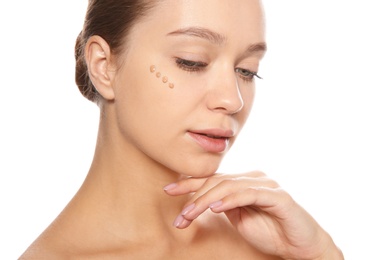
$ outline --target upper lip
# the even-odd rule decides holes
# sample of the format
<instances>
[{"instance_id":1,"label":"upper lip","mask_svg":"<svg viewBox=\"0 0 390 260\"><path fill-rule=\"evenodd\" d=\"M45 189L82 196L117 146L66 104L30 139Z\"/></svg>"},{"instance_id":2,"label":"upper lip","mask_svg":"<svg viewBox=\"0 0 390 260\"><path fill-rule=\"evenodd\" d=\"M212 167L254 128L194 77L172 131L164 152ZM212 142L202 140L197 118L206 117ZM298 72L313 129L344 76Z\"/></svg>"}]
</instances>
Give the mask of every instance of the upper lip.
<instances>
[{"instance_id":1,"label":"upper lip","mask_svg":"<svg viewBox=\"0 0 390 260\"><path fill-rule=\"evenodd\" d=\"M189 132L197 134L205 135L207 136L219 138L230 138L234 136L234 131L230 129L212 128L208 129L196 130L190 130Z\"/></svg>"}]
</instances>

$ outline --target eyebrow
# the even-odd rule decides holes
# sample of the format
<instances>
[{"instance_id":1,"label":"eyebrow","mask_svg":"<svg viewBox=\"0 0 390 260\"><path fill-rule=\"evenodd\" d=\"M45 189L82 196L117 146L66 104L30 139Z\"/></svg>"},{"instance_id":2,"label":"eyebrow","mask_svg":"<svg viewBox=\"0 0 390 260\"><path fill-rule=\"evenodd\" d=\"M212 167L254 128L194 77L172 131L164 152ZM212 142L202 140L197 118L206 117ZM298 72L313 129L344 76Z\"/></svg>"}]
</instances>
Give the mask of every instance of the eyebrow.
<instances>
[{"instance_id":1,"label":"eyebrow","mask_svg":"<svg viewBox=\"0 0 390 260\"><path fill-rule=\"evenodd\" d=\"M260 42L262 43L253 44L248 47L247 52L251 53L260 52L265 52L267 50L267 46L265 42Z\"/></svg>"},{"instance_id":2,"label":"eyebrow","mask_svg":"<svg viewBox=\"0 0 390 260\"><path fill-rule=\"evenodd\" d=\"M197 37L208 40L209 41L214 44L218 45L222 45L223 44L227 41L226 37L218 33L213 31L206 28L198 27L186 27L188 28L184 28L168 33L167 36L171 36L184 35ZM246 53L252 54L253 53L260 52L264 52L267 50L267 46L265 42L260 42L262 43L258 43L250 45L246 51Z\"/></svg>"},{"instance_id":3,"label":"eyebrow","mask_svg":"<svg viewBox=\"0 0 390 260\"><path fill-rule=\"evenodd\" d=\"M220 34L205 28L199 27L187 27L189 28L184 28L171 32L167 34L168 36L173 35L185 35L197 37L205 39L217 45L221 45L226 42L226 37L225 37Z\"/></svg>"}]
</instances>

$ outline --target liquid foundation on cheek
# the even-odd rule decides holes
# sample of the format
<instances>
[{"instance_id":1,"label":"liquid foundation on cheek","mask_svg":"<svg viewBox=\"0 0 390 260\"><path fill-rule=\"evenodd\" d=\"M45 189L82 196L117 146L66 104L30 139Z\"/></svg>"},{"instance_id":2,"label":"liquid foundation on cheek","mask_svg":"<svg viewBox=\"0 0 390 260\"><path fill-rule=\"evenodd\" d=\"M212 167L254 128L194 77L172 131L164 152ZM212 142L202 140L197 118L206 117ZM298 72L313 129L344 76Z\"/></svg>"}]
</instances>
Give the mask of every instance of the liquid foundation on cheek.
<instances>
[{"instance_id":1,"label":"liquid foundation on cheek","mask_svg":"<svg viewBox=\"0 0 390 260\"><path fill-rule=\"evenodd\" d=\"M174 88L174 84L171 82L169 82L169 78L168 77L164 75L163 77L161 73L162 72L157 71L157 69L155 65L151 65L150 68L150 72L154 74L155 72L155 76L158 78L161 78L163 84L168 84L169 88L173 89Z\"/></svg>"},{"instance_id":2,"label":"liquid foundation on cheek","mask_svg":"<svg viewBox=\"0 0 390 260\"><path fill-rule=\"evenodd\" d=\"M163 83L167 83L168 81L168 79L165 75L162 79Z\"/></svg>"}]
</instances>

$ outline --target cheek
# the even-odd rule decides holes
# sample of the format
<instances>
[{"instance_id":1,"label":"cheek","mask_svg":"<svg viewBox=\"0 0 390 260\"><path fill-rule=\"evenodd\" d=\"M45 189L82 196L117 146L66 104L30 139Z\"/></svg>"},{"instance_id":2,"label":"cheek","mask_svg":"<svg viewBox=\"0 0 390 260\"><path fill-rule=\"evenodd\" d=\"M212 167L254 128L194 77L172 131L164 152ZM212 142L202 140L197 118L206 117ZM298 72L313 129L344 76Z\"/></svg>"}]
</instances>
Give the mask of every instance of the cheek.
<instances>
[{"instance_id":1,"label":"cheek","mask_svg":"<svg viewBox=\"0 0 390 260\"><path fill-rule=\"evenodd\" d=\"M241 94L244 104L243 108L238 114L238 120L240 121L241 127L245 124L246 121L249 116L253 106L255 95L255 86L244 86L242 87L241 88Z\"/></svg>"},{"instance_id":2,"label":"cheek","mask_svg":"<svg viewBox=\"0 0 390 260\"><path fill-rule=\"evenodd\" d=\"M161 83L168 86L171 89L173 89L175 85L174 84L172 81L170 81L168 76L164 74L159 70L158 71L155 65L151 65L149 70L157 79L161 79Z\"/></svg>"},{"instance_id":3,"label":"cheek","mask_svg":"<svg viewBox=\"0 0 390 260\"><path fill-rule=\"evenodd\" d=\"M128 66L122 71L117 84L118 90L116 94L116 102L120 111L120 112L127 111L132 114L140 114L145 116L148 115L145 119L153 117L153 113L163 112L169 109L168 104L173 104L174 100L174 96L175 84L166 73L155 65L143 65L139 66Z\"/></svg>"},{"instance_id":4,"label":"cheek","mask_svg":"<svg viewBox=\"0 0 390 260\"><path fill-rule=\"evenodd\" d=\"M189 91L194 88L189 84L186 85L181 77L162 65L156 64L149 64L147 65L132 67L127 67L122 73L117 83L119 89L116 95L117 116L120 124L130 132L135 130L144 129L145 133L150 129L172 132L172 125L178 125L184 127L187 125L188 115L191 114L199 103L199 99L194 92ZM133 73L126 73L129 71Z\"/></svg>"},{"instance_id":5,"label":"cheek","mask_svg":"<svg viewBox=\"0 0 390 260\"><path fill-rule=\"evenodd\" d=\"M251 86L249 87L243 91L242 96L244 103L246 107L246 110L248 110L248 114L252 108L254 102L255 96L255 86Z\"/></svg>"},{"instance_id":6,"label":"cheek","mask_svg":"<svg viewBox=\"0 0 390 260\"><path fill-rule=\"evenodd\" d=\"M202 102L204 94L202 86L206 84L200 84L199 80L194 80L194 78L188 77L189 75L182 72L180 74L171 67L172 66L156 65L151 64L148 69L150 86L156 92L159 99L157 102L161 105L163 109L167 111L167 117L176 117L181 120L184 120L188 115L193 114L195 110Z\"/></svg>"}]
</instances>

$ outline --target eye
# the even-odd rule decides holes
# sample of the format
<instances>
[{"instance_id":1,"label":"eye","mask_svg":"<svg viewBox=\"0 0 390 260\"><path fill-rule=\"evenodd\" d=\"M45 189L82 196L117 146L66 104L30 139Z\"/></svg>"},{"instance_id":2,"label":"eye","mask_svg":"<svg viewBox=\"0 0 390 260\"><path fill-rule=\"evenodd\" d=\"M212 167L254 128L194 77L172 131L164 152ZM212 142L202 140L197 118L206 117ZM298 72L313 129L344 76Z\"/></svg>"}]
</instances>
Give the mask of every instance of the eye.
<instances>
[{"instance_id":1,"label":"eye","mask_svg":"<svg viewBox=\"0 0 390 260\"><path fill-rule=\"evenodd\" d=\"M260 79L262 79L257 73L249 70L240 68L236 68L235 70L236 74L237 72L241 78L247 81L252 81L254 77L256 77Z\"/></svg>"},{"instance_id":2,"label":"eye","mask_svg":"<svg viewBox=\"0 0 390 260\"><path fill-rule=\"evenodd\" d=\"M195 71L200 71L206 67L207 65L207 63L196 61L187 60L179 58L176 58L176 63L178 67L184 70L192 72Z\"/></svg>"}]
</instances>

